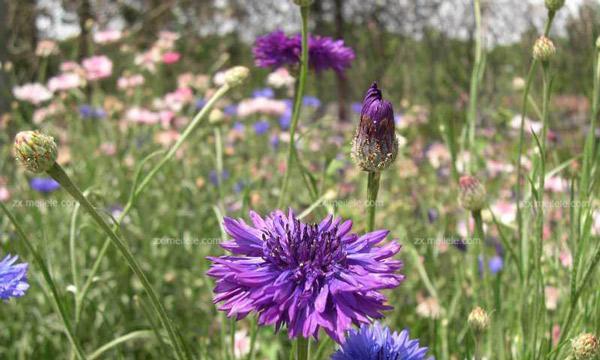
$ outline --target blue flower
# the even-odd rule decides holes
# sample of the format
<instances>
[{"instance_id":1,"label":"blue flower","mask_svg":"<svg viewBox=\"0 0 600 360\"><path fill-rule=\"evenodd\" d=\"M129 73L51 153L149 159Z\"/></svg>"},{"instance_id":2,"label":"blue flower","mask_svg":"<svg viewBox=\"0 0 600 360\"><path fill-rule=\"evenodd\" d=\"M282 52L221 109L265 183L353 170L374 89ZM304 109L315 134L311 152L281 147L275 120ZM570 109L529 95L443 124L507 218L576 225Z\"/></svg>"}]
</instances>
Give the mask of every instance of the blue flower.
<instances>
[{"instance_id":1,"label":"blue flower","mask_svg":"<svg viewBox=\"0 0 600 360\"><path fill-rule=\"evenodd\" d=\"M489 269L492 274L495 274L502 270L503 266L503 261L502 257L498 256L494 256L488 261L488 265Z\"/></svg>"},{"instance_id":2,"label":"blue flower","mask_svg":"<svg viewBox=\"0 0 600 360\"><path fill-rule=\"evenodd\" d=\"M358 114L360 114L362 110L362 103L358 102L355 102L351 104L352 111Z\"/></svg>"},{"instance_id":3,"label":"blue flower","mask_svg":"<svg viewBox=\"0 0 600 360\"><path fill-rule=\"evenodd\" d=\"M255 90L253 93L252 97L255 98L273 98L274 96L274 91L272 88L266 87L264 88Z\"/></svg>"},{"instance_id":4,"label":"blue flower","mask_svg":"<svg viewBox=\"0 0 600 360\"><path fill-rule=\"evenodd\" d=\"M281 116L279 120L279 124L282 130L288 130L291 124L292 114L292 102L290 99L286 99L282 101L284 101L286 105L286 108L284 112Z\"/></svg>"},{"instance_id":5,"label":"blue flower","mask_svg":"<svg viewBox=\"0 0 600 360\"><path fill-rule=\"evenodd\" d=\"M100 119L105 117L106 116L106 112L102 108L98 107L94 107L90 105L86 104L83 104L79 106L79 110L80 116L84 119Z\"/></svg>"},{"instance_id":6,"label":"blue flower","mask_svg":"<svg viewBox=\"0 0 600 360\"><path fill-rule=\"evenodd\" d=\"M15 264L18 258L16 255L12 257L9 253L0 263L0 299L6 300L10 298L23 296L29 287L26 276L28 268L28 264L26 263Z\"/></svg>"},{"instance_id":7,"label":"blue flower","mask_svg":"<svg viewBox=\"0 0 600 360\"><path fill-rule=\"evenodd\" d=\"M195 103L196 110L200 110L205 106L207 102L206 100L202 98L198 98Z\"/></svg>"},{"instance_id":8,"label":"blue flower","mask_svg":"<svg viewBox=\"0 0 600 360\"><path fill-rule=\"evenodd\" d=\"M321 102L317 97L311 96L304 96L303 99L303 105L305 106L317 108L320 107L321 103Z\"/></svg>"},{"instance_id":9,"label":"blue flower","mask_svg":"<svg viewBox=\"0 0 600 360\"><path fill-rule=\"evenodd\" d=\"M54 191L60 188L60 184L51 178L34 177L30 181L30 187L34 190L43 193L49 193Z\"/></svg>"},{"instance_id":10,"label":"blue flower","mask_svg":"<svg viewBox=\"0 0 600 360\"><path fill-rule=\"evenodd\" d=\"M270 125L268 121L266 120L260 120L255 123L254 126L255 133L258 135L262 135L266 133L269 129Z\"/></svg>"},{"instance_id":11,"label":"blue flower","mask_svg":"<svg viewBox=\"0 0 600 360\"><path fill-rule=\"evenodd\" d=\"M275 151L276 150L277 150L279 146L280 141L279 136L278 134L273 134L271 137L270 141L271 145Z\"/></svg>"},{"instance_id":12,"label":"blue flower","mask_svg":"<svg viewBox=\"0 0 600 360\"><path fill-rule=\"evenodd\" d=\"M331 360L420 360L425 358L428 348L419 346L419 340L410 340L408 331L404 330L399 333L395 332L392 333L388 327L383 327L380 323L376 322L370 326L363 324L359 330L354 329L350 331L346 341L337 352L332 355Z\"/></svg>"},{"instance_id":13,"label":"blue flower","mask_svg":"<svg viewBox=\"0 0 600 360\"><path fill-rule=\"evenodd\" d=\"M223 113L229 116L233 116L237 115L237 105L235 104L230 104L232 105L225 106L223 109Z\"/></svg>"},{"instance_id":14,"label":"blue flower","mask_svg":"<svg viewBox=\"0 0 600 360\"><path fill-rule=\"evenodd\" d=\"M233 129L238 132L243 133L245 131L245 127L244 124L238 121L234 124Z\"/></svg>"},{"instance_id":15,"label":"blue flower","mask_svg":"<svg viewBox=\"0 0 600 360\"><path fill-rule=\"evenodd\" d=\"M218 174L216 170L211 170L209 176L210 181L216 186L220 185L219 184L219 181ZM223 170L221 174L221 180L223 181L228 179L229 177L229 173L227 170Z\"/></svg>"}]
</instances>

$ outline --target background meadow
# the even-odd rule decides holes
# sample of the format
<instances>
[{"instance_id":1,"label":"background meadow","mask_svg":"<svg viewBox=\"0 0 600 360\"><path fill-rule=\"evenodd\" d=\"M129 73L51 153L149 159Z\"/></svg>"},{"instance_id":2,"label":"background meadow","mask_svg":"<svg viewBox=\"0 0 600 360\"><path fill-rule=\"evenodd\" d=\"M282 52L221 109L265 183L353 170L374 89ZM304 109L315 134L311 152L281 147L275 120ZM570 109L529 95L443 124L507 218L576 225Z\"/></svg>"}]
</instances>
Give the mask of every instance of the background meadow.
<instances>
[{"instance_id":1,"label":"background meadow","mask_svg":"<svg viewBox=\"0 0 600 360\"><path fill-rule=\"evenodd\" d=\"M212 263L206 257L226 254L219 245L230 238L222 227L222 216L248 219L249 209L265 215L278 208L292 209L307 222L318 222L329 213L354 221L354 231L362 235L367 227L367 175L352 162L350 153L366 90L375 81L394 108L395 130L399 140L398 158L381 176L374 229L386 229L403 247L395 257L404 263L402 285L383 292L393 307L381 321L395 331L406 329L437 359L575 359L571 340L583 333L600 334L600 311L598 164L598 115L600 4L595 0L570 1L551 18L543 1L391 1L317 0L308 8L308 33L338 39L355 54L343 71L308 69L295 138L300 167L287 161L295 93L301 73L298 64L262 67L256 59L256 38L280 30L291 37L301 32L300 8L291 1L22 1L0 0L0 200L8 212L0 212L0 258L9 253L30 264L26 295L0 304L0 359L73 359L77 356L55 302L56 290L76 339L88 358L126 359L171 358L175 355L139 280L93 218L48 175L27 173L16 163L12 145L18 131L40 129L58 142L58 162L110 225L119 221L118 232L151 282L192 359L292 359L296 346L284 330L257 325L255 315L233 322L213 302L215 280L205 275ZM481 212L482 235L471 213L460 206L459 177L468 173L486 187L488 205ZM206 115L138 196L139 183L182 137L186 128L203 108ZM532 46L545 31L558 50L547 65L533 62ZM311 344L310 359L327 359L340 347L324 333ZM43 260L55 285L50 285L7 214L11 213ZM222 94L227 70L239 64L251 70L247 80ZM470 328L467 318L477 305L490 314L489 326L481 334ZM290 170L288 191L281 196L286 169Z\"/></svg>"}]
</instances>

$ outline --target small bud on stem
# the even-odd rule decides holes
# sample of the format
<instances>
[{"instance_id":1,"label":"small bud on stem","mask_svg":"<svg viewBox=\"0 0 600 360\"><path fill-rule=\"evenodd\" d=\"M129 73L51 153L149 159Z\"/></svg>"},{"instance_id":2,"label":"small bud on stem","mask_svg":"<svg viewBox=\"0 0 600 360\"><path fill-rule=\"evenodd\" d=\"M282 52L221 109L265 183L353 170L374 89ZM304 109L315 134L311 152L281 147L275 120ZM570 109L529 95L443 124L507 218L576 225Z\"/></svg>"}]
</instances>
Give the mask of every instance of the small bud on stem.
<instances>
[{"instance_id":1,"label":"small bud on stem","mask_svg":"<svg viewBox=\"0 0 600 360\"><path fill-rule=\"evenodd\" d=\"M34 173L40 173L48 170L55 164L57 157L57 146L53 137L41 133L37 131L24 131L18 133L15 138L14 147L15 154L18 162L28 170Z\"/></svg>"}]
</instances>

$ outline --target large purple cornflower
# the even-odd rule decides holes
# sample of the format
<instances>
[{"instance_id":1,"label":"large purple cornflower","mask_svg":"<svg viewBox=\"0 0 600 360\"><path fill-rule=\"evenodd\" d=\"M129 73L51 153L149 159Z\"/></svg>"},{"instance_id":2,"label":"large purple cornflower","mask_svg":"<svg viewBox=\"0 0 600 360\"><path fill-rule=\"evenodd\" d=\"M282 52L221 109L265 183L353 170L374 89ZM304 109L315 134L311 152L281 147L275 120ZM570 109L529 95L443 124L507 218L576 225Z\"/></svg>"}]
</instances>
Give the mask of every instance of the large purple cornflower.
<instances>
[{"instance_id":1,"label":"large purple cornflower","mask_svg":"<svg viewBox=\"0 0 600 360\"><path fill-rule=\"evenodd\" d=\"M283 31L278 30L258 38L255 43L253 50L256 65L260 67L269 68L278 68L283 66L299 64L301 51L301 35L297 35L290 37L286 36ZM341 74L350 66L355 57L354 51L345 45L343 40L334 40L330 37L312 36L309 35L308 42L309 62L309 66L313 69L318 72L325 70L331 69Z\"/></svg>"},{"instance_id":2,"label":"large purple cornflower","mask_svg":"<svg viewBox=\"0 0 600 360\"><path fill-rule=\"evenodd\" d=\"M405 277L396 272L402 268L402 262L392 258L401 248L394 240L382 246L375 246L383 241L390 231L380 230L360 236L351 232L352 222L329 216L318 224L306 224L297 219L291 209L287 215L278 209L264 219L256 213L251 212L252 226L241 220L224 218L224 226L232 240L221 245L233 255L209 258L213 263L207 275L217 279L214 302L221 303L219 310L226 311L228 316L236 316L239 320L252 312L258 313L259 325L287 326L289 337L317 337L320 328L340 344L343 340L345 332L354 324L367 323L370 318L381 318L381 311L393 308L386 304L386 298L378 291L398 286Z\"/></svg>"},{"instance_id":3,"label":"large purple cornflower","mask_svg":"<svg viewBox=\"0 0 600 360\"><path fill-rule=\"evenodd\" d=\"M347 340L338 351L332 355L331 360L419 360L424 359L428 348L419 346L419 340L410 340L408 331L404 330L399 333L395 332L392 333L388 327L384 327L377 322L370 326L363 324L359 330L354 329L350 331Z\"/></svg>"},{"instance_id":4,"label":"large purple cornflower","mask_svg":"<svg viewBox=\"0 0 600 360\"><path fill-rule=\"evenodd\" d=\"M27 263L14 264L19 257L15 256L7 255L4 259L0 261L0 299L6 300L10 298L23 296L29 287L26 276L28 267Z\"/></svg>"}]
</instances>

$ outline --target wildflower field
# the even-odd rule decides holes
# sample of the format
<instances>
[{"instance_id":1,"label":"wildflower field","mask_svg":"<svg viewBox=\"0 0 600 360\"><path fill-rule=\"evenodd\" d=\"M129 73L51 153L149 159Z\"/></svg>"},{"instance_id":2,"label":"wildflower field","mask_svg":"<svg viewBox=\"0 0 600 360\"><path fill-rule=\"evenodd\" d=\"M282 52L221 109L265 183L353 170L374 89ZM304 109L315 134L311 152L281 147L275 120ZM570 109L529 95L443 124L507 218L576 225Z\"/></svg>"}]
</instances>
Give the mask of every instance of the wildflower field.
<instances>
[{"instance_id":1,"label":"wildflower field","mask_svg":"<svg viewBox=\"0 0 600 360\"><path fill-rule=\"evenodd\" d=\"M0 1L0 239L0 359L281 359L310 360L531 359L600 360L600 145L600 3L596 0L491 1L392 0L170 1ZM69 33L57 19L63 16L75 32Z\"/></svg>"}]
</instances>

